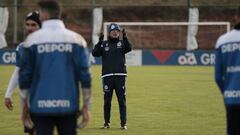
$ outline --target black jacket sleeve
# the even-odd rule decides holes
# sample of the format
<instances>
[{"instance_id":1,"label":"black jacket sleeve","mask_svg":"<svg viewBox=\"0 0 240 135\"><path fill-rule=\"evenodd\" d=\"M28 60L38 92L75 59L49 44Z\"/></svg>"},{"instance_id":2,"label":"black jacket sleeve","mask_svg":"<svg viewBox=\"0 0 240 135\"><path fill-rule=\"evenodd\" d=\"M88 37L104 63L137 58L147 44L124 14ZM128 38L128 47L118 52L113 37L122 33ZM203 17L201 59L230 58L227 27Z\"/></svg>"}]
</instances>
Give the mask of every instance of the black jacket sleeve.
<instances>
[{"instance_id":1,"label":"black jacket sleeve","mask_svg":"<svg viewBox=\"0 0 240 135\"><path fill-rule=\"evenodd\" d=\"M123 37L124 48L124 52L125 54L131 51L132 49L132 44L129 42L127 37Z\"/></svg>"},{"instance_id":2,"label":"black jacket sleeve","mask_svg":"<svg viewBox=\"0 0 240 135\"><path fill-rule=\"evenodd\" d=\"M98 57L102 56L102 42L98 42L94 47L93 51L92 49L92 54L94 57Z\"/></svg>"}]
</instances>

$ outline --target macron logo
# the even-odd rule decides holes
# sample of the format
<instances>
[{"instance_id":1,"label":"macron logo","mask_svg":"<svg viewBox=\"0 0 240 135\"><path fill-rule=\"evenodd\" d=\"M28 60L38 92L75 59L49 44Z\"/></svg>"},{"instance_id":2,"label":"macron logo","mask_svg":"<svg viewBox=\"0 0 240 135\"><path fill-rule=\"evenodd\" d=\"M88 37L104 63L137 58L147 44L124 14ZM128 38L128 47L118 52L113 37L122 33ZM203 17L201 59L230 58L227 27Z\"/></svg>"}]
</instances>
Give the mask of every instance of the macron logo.
<instances>
[{"instance_id":1,"label":"macron logo","mask_svg":"<svg viewBox=\"0 0 240 135\"><path fill-rule=\"evenodd\" d=\"M224 92L224 97L227 98L239 98L240 96L240 90L228 90Z\"/></svg>"},{"instance_id":2,"label":"macron logo","mask_svg":"<svg viewBox=\"0 0 240 135\"><path fill-rule=\"evenodd\" d=\"M60 52L72 52L72 45L70 44L41 44L37 46L37 49L38 53L48 53L57 51Z\"/></svg>"},{"instance_id":3,"label":"macron logo","mask_svg":"<svg viewBox=\"0 0 240 135\"><path fill-rule=\"evenodd\" d=\"M41 108L60 108L58 107L63 108L70 108L70 101L68 100L39 100L38 103L38 107Z\"/></svg>"}]
</instances>

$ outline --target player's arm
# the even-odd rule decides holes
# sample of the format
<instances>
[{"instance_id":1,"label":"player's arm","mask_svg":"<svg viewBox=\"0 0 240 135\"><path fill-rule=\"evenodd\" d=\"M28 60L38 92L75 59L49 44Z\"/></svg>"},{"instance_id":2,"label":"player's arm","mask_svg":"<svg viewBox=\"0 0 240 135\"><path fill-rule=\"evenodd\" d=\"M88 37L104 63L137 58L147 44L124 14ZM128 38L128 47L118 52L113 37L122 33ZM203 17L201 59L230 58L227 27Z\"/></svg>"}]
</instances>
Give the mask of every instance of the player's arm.
<instances>
[{"instance_id":1,"label":"player's arm","mask_svg":"<svg viewBox=\"0 0 240 135\"><path fill-rule=\"evenodd\" d=\"M31 48L26 48L24 47L23 53L22 55L22 59L21 57L20 62L19 79L19 85L21 90L26 90L30 88L32 81L33 72L34 66L34 56L32 51Z\"/></svg>"},{"instance_id":2,"label":"player's arm","mask_svg":"<svg viewBox=\"0 0 240 135\"><path fill-rule=\"evenodd\" d=\"M33 54L30 48L28 47L29 48L24 47L23 50L22 56L20 60L19 80L20 93L21 101L23 107L21 108L24 108L24 106L27 102L27 97L28 91L30 87L32 82L32 78L34 65L34 59Z\"/></svg>"},{"instance_id":3,"label":"player's arm","mask_svg":"<svg viewBox=\"0 0 240 135\"><path fill-rule=\"evenodd\" d=\"M24 47L23 53L21 58L20 61L19 79L20 93L21 102L22 108L22 112L21 116L23 124L27 127L30 128L34 125L33 124L30 117L29 112L28 106L27 105L28 91L31 85L32 81L33 72L34 68L34 58L35 58L31 49L32 48L28 48Z\"/></svg>"},{"instance_id":4,"label":"player's arm","mask_svg":"<svg viewBox=\"0 0 240 135\"><path fill-rule=\"evenodd\" d=\"M16 51L16 67L13 73L12 74L11 78L9 82L8 87L5 94L5 106L10 110L14 109L13 108L13 106L12 95L14 91L18 85L19 73L19 60L20 58L19 51L22 45L21 44L17 46Z\"/></svg>"},{"instance_id":5,"label":"player's arm","mask_svg":"<svg viewBox=\"0 0 240 135\"><path fill-rule=\"evenodd\" d=\"M122 32L123 39L124 47L124 52L125 54L131 51L132 49L132 45L129 41L127 37L127 35L125 31L125 29L123 29Z\"/></svg>"},{"instance_id":6,"label":"player's arm","mask_svg":"<svg viewBox=\"0 0 240 135\"><path fill-rule=\"evenodd\" d=\"M79 129L80 127L81 129L86 127L90 120L91 116L90 112L89 109L90 111L91 101L91 88L84 88L82 89L83 101L83 106L81 110L82 115L83 117L82 122L78 125Z\"/></svg>"},{"instance_id":7,"label":"player's arm","mask_svg":"<svg viewBox=\"0 0 240 135\"><path fill-rule=\"evenodd\" d=\"M89 110L91 103L91 80L90 67L89 52L87 48L78 46L74 49L74 59L75 65L78 67L75 67L77 70L78 77L81 83L83 99L83 106L81 110L82 111L83 119L79 126L79 128L83 128L86 127L90 119L90 114Z\"/></svg>"},{"instance_id":8,"label":"player's arm","mask_svg":"<svg viewBox=\"0 0 240 135\"><path fill-rule=\"evenodd\" d=\"M223 93L224 89L224 73L223 64L222 57L221 48L217 48L215 51L215 57L216 55L215 62L215 80L218 86L222 93Z\"/></svg>"},{"instance_id":9,"label":"player's arm","mask_svg":"<svg viewBox=\"0 0 240 135\"><path fill-rule=\"evenodd\" d=\"M28 104L27 106L28 91L27 89L22 89L21 91L20 89L20 94L21 110L21 116L22 124L27 127L31 129L32 127L33 129L33 125L34 125L31 119Z\"/></svg>"},{"instance_id":10,"label":"player's arm","mask_svg":"<svg viewBox=\"0 0 240 135\"><path fill-rule=\"evenodd\" d=\"M20 94L21 112L21 118L23 125L29 128L31 128L33 127L33 123L30 116L28 104L27 106L28 92L28 91L31 85L32 79L33 69L33 65L34 59L32 52L30 48L24 48L22 57L21 58L19 61L18 65L20 66L19 74L19 78Z\"/></svg>"},{"instance_id":11,"label":"player's arm","mask_svg":"<svg viewBox=\"0 0 240 135\"><path fill-rule=\"evenodd\" d=\"M79 75L82 88L83 100L83 108L87 109L87 111L90 107L91 101L91 77L90 68L89 57L89 53L87 48L82 48L82 50L80 54L81 56L79 57L81 61L79 64L80 66L79 71Z\"/></svg>"},{"instance_id":12,"label":"player's arm","mask_svg":"<svg viewBox=\"0 0 240 135\"><path fill-rule=\"evenodd\" d=\"M18 81L19 75L18 77L19 67L16 67L13 73L12 74L11 78L8 85L5 95L5 105L9 110L13 110L13 108L12 95L14 91L18 85Z\"/></svg>"},{"instance_id":13,"label":"player's arm","mask_svg":"<svg viewBox=\"0 0 240 135\"><path fill-rule=\"evenodd\" d=\"M94 57L98 57L102 56L102 46L104 35L101 33L99 37L99 40L97 44L95 45L93 51L92 49L92 54Z\"/></svg>"}]
</instances>

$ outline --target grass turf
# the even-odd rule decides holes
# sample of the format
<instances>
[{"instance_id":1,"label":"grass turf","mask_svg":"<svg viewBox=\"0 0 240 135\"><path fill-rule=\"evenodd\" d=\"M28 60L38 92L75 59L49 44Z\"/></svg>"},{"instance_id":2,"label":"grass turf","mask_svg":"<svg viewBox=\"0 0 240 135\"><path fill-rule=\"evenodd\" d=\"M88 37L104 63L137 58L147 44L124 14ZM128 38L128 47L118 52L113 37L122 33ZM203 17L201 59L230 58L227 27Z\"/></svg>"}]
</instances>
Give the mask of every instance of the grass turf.
<instances>
[{"instance_id":1,"label":"grass turf","mask_svg":"<svg viewBox=\"0 0 240 135\"><path fill-rule=\"evenodd\" d=\"M120 124L118 106L116 96L113 96L111 122L111 128L103 130L99 128L103 125L103 93L101 87L101 66L93 66L92 70L93 76L93 86L92 90L93 96L93 100L91 109L92 115L91 121L87 128L82 130L78 130L78 134L83 135L164 135L225 135L225 111L221 95L214 82L213 75L213 67L191 66L154 66L128 67L127 90L128 123L128 130L124 131L119 130ZM0 101L0 135L24 135L20 119L20 114L18 93L17 89L14 95L14 111L11 112L6 109L4 105L4 95L9 79L14 68L14 66L0 66L0 97L3 97Z\"/></svg>"}]
</instances>

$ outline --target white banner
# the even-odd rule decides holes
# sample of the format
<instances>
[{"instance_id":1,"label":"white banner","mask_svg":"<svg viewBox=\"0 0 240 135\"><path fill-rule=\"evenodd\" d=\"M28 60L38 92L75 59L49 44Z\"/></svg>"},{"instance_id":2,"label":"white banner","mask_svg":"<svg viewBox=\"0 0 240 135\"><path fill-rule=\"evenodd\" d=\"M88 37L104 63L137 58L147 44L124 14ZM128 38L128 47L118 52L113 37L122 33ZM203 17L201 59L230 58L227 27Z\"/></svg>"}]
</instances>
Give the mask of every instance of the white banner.
<instances>
[{"instance_id":1,"label":"white banner","mask_svg":"<svg viewBox=\"0 0 240 135\"><path fill-rule=\"evenodd\" d=\"M8 24L8 18L9 16L8 9L3 7L0 7L0 49L7 46L6 40L5 38L5 34Z\"/></svg>"},{"instance_id":2,"label":"white banner","mask_svg":"<svg viewBox=\"0 0 240 135\"><path fill-rule=\"evenodd\" d=\"M142 64L142 50L134 50L126 54L126 64L130 66L141 66Z\"/></svg>"},{"instance_id":3,"label":"white banner","mask_svg":"<svg viewBox=\"0 0 240 135\"><path fill-rule=\"evenodd\" d=\"M188 51L197 49L198 48L198 44L196 39L196 35L198 31L198 25L188 25L187 41L187 49ZM199 12L198 8L190 8L189 11L189 23L195 23L199 22Z\"/></svg>"},{"instance_id":4,"label":"white banner","mask_svg":"<svg viewBox=\"0 0 240 135\"><path fill-rule=\"evenodd\" d=\"M93 28L92 37L92 41L93 45L97 44L97 43L99 39L99 35L101 31L102 27L103 17L103 9L101 8L94 8L93 13Z\"/></svg>"}]
</instances>

